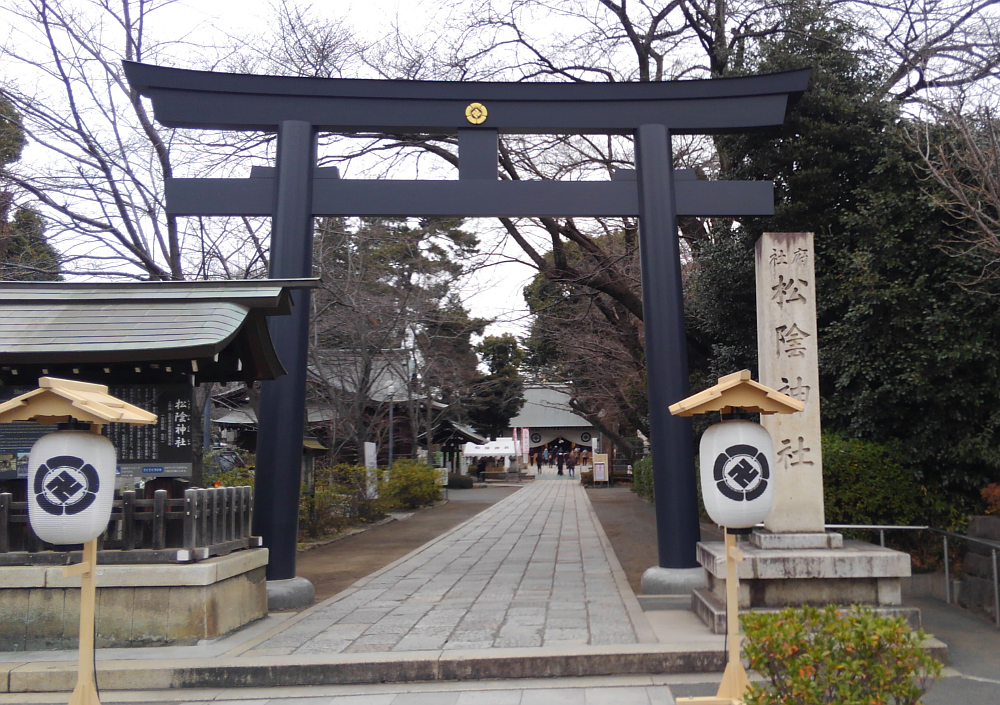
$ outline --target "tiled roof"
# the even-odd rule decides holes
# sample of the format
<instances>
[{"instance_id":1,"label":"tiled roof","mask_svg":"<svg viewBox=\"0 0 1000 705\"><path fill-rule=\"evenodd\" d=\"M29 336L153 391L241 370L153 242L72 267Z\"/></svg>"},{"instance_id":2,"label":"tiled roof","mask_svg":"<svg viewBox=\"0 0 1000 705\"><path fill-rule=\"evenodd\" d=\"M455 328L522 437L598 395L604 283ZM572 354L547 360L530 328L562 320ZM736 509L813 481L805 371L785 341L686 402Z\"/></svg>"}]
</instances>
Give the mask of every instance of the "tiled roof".
<instances>
[{"instance_id":1,"label":"tiled roof","mask_svg":"<svg viewBox=\"0 0 1000 705\"><path fill-rule=\"evenodd\" d=\"M290 289L312 287L314 280L252 280L207 282L190 281L112 283L44 282L0 282L0 367L16 369L24 366L24 377L31 377L39 366L80 365L105 365L183 361L184 371L198 375L200 381L223 381L231 379L273 379L284 372L274 351L266 325L266 316L289 314L291 307Z\"/></svg>"}]
</instances>

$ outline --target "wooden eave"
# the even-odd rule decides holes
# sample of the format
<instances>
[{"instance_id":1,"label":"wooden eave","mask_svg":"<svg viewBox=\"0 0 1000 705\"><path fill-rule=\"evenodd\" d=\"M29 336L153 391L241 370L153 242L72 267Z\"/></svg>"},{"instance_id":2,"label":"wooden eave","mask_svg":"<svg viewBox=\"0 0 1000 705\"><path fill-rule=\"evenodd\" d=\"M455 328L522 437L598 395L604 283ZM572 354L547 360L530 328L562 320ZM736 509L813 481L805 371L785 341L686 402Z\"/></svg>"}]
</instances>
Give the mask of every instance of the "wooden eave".
<instances>
[{"instance_id":1,"label":"wooden eave","mask_svg":"<svg viewBox=\"0 0 1000 705\"><path fill-rule=\"evenodd\" d=\"M754 413L766 414L783 413L793 413L804 410L805 406L803 402L752 380L749 370L742 371L721 377L716 385L674 404L669 407L671 414L679 416L688 416L737 408Z\"/></svg>"},{"instance_id":2,"label":"wooden eave","mask_svg":"<svg viewBox=\"0 0 1000 705\"><path fill-rule=\"evenodd\" d=\"M148 425L156 422L156 415L108 394L108 387L102 385L48 377L38 379L39 388L0 404L0 423L19 421L32 421L42 424L52 424L72 419L93 424L124 423L135 425Z\"/></svg>"}]
</instances>

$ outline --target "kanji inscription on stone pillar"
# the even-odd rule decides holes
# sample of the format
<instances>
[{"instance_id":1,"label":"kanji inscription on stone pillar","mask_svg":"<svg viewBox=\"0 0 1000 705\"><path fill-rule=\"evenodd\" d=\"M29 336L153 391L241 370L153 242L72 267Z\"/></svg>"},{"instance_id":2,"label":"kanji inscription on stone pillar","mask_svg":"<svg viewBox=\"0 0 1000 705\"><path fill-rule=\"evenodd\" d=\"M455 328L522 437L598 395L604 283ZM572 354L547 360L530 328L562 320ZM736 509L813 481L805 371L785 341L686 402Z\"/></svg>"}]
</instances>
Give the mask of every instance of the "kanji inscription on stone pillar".
<instances>
[{"instance_id":1,"label":"kanji inscription on stone pillar","mask_svg":"<svg viewBox=\"0 0 1000 705\"><path fill-rule=\"evenodd\" d=\"M756 269L759 381L805 403L805 409L798 413L761 416L761 423L771 434L775 451L775 492L773 508L765 523L766 528L774 533L824 532L824 520L817 332L815 297L813 233L765 233L756 243Z\"/></svg>"}]
</instances>

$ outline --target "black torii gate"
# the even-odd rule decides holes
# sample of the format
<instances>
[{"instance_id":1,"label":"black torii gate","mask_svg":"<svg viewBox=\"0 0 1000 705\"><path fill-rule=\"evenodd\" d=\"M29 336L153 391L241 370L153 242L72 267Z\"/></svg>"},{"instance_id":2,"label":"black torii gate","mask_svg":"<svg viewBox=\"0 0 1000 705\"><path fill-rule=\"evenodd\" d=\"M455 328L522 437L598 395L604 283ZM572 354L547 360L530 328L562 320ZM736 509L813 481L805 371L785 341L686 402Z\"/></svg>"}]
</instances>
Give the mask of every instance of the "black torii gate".
<instances>
[{"instance_id":1,"label":"black torii gate","mask_svg":"<svg viewBox=\"0 0 1000 705\"><path fill-rule=\"evenodd\" d=\"M277 132L276 168L255 169L250 179L166 179L167 212L178 215L220 215L273 216L270 273L271 278L311 277L312 216L374 216L557 217L638 216L659 564L666 569L697 568L695 549L699 531L690 421L669 415L668 405L689 395L677 216L757 216L773 214L773 185L769 182L696 181L690 173L672 170L671 134L713 134L761 129L782 124L788 102L805 92L810 70L738 78L648 83L491 83L302 78L191 71L124 62L130 86L152 100L156 120L169 127ZM309 291L297 290L293 315L270 321L272 337L288 376L264 384L261 404L254 517L255 528L271 551L267 573L269 581L295 577L299 477L307 355ZM317 132L458 135L459 180L342 180L316 165ZM498 134L618 134L635 136L636 169L601 182L503 181L498 178Z\"/></svg>"}]
</instances>

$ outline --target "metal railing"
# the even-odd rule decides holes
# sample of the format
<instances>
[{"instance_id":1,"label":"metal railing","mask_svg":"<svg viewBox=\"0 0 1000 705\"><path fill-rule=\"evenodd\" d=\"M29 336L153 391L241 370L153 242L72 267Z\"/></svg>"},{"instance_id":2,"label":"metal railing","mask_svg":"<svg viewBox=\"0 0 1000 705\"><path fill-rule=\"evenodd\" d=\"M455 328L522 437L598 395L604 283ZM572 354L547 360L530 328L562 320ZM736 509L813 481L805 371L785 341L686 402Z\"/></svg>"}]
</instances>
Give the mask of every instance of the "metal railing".
<instances>
[{"instance_id":1,"label":"metal railing","mask_svg":"<svg viewBox=\"0 0 1000 705\"><path fill-rule=\"evenodd\" d=\"M885 548L885 532L893 530L912 531L928 531L942 536L943 544L943 555L945 586L945 602L952 603L951 592L949 537L981 545L991 549L992 565L992 577L994 604L994 614L996 626L1000 627L1000 575L998 575L998 552L1000 552L1000 543L994 542L928 526L888 525L869 525L825 524L826 529L843 530L855 529L862 530L878 530L880 537L880 545Z\"/></svg>"},{"instance_id":2,"label":"metal railing","mask_svg":"<svg viewBox=\"0 0 1000 705\"><path fill-rule=\"evenodd\" d=\"M100 563L122 563L190 562L262 545L258 537L252 536L253 492L250 486L184 490L184 497L169 499L167 490L156 490L150 499L137 498L135 490L122 491L120 499L114 500L108 528L99 539ZM27 501L14 502L10 493L1 493L0 498L0 565L32 565L66 563L67 550L43 542L34 534L28 521Z\"/></svg>"}]
</instances>

